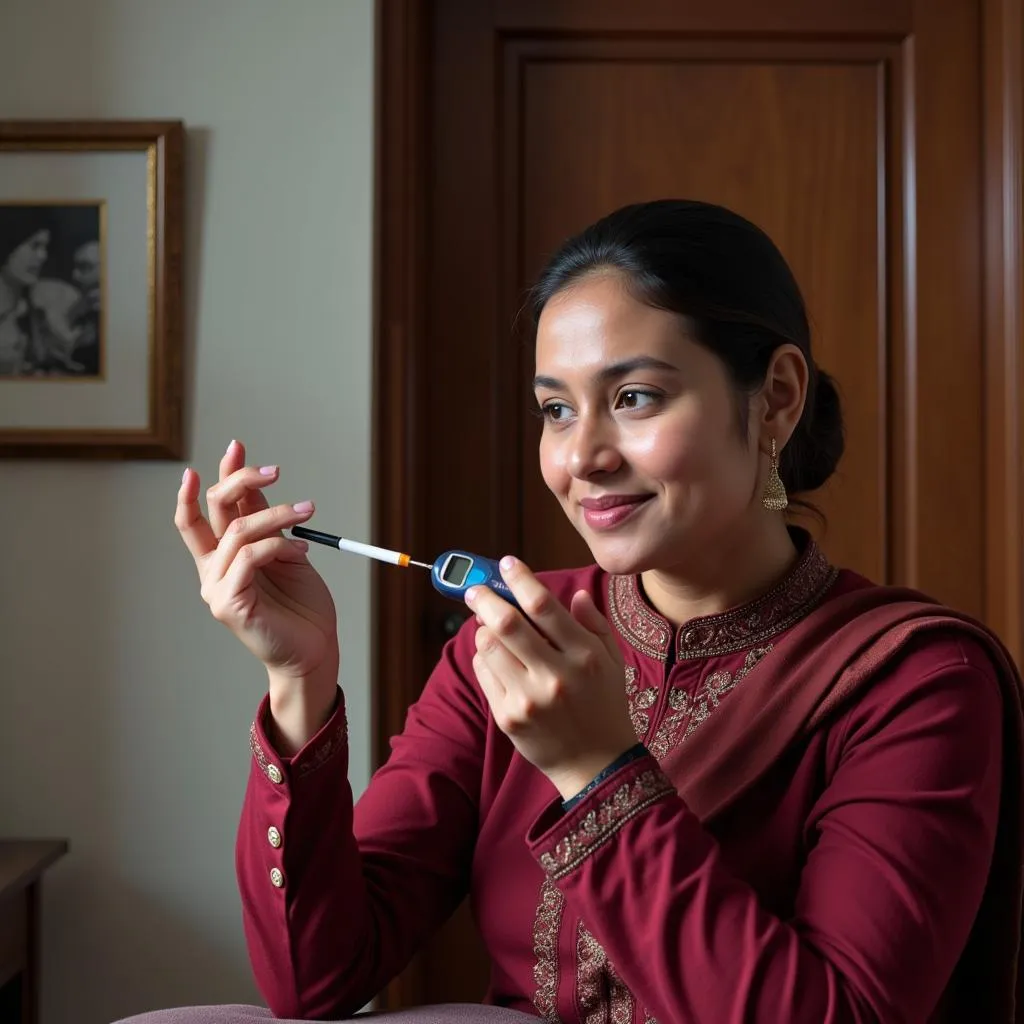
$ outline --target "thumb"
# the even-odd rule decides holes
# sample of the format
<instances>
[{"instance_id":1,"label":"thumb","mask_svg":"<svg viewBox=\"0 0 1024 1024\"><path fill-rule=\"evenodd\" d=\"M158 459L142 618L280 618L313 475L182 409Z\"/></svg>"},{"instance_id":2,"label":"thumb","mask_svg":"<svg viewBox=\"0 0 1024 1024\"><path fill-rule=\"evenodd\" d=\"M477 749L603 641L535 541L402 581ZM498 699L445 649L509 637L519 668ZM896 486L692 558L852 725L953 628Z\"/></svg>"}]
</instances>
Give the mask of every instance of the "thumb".
<instances>
[{"instance_id":1,"label":"thumb","mask_svg":"<svg viewBox=\"0 0 1024 1024\"><path fill-rule=\"evenodd\" d=\"M570 608L571 613L578 623L601 640L604 647L615 657L619 657L619 650L607 620L598 609L590 593L584 590L580 590L575 593L571 599Z\"/></svg>"}]
</instances>

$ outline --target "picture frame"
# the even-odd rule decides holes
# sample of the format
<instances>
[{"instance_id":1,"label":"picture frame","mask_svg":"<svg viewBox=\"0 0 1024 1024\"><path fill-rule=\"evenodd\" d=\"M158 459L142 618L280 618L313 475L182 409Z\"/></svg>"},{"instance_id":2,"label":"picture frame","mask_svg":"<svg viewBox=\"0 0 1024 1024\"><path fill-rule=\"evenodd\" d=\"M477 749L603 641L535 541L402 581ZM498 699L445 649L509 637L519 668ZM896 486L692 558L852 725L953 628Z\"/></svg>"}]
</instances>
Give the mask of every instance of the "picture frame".
<instances>
[{"instance_id":1,"label":"picture frame","mask_svg":"<svg viewBox=\"0 0 1024 1024\"><path fill-rule=\"evenodd\" d=\"M0 121L0 458L183 459L183 310L184 124L181 120L12 121Z\"/></svg>"}]
</instances>

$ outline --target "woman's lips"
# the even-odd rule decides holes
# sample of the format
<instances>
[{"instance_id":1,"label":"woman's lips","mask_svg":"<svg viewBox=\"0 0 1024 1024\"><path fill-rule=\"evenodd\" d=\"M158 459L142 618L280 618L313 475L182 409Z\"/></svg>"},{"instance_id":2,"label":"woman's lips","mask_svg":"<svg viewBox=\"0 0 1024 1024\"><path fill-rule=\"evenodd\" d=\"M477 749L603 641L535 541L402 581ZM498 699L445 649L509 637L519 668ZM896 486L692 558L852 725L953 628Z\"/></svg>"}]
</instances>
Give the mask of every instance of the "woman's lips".
<instances>
[{"instance_id":1,"label":"woman's lips","mask_svg":"<svg viewBox=\"0 0 1024 1024\"><path fill-rule=\"evenodd\" d=\"M619 526L632 516L651 499L652 495L607 495L595 498L584 498L580 500L584 518L588 526L596 530L610 530Z\"/></svg>"}]
</instances>

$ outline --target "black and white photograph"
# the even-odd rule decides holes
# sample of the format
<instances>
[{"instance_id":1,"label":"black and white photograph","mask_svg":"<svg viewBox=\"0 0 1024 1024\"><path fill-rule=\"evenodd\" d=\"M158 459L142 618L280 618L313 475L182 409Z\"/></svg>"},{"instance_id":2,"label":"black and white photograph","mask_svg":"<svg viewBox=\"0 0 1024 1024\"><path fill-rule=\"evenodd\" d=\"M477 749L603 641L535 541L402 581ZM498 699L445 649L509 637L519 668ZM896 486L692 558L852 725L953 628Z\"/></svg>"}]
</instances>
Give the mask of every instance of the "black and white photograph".
<instances>
[{"instance_id":1,"label":"black and white photograph","mask_svg":"<svg viewBox=\"0 0 1024 1024\"><path fill-rule=\"evenodd\" d=\"M56 378L102 379L104 366L103 302L105 267L103 202L0 203L0 379L22 378L52 380Z\"/></svg>"},{"instance_id":2,"label":"black and white photograph","mask_svg":"<svg viewBox=\"0 0 1024 1024\"><path fill-rule=\"evenodd\" d=\"M184 123L179 120L48 120L0 120L0 458L168 459L180 457L183 443L182 391L184 386L182 296L183 267Z\"/></svg>"}]
</instances>

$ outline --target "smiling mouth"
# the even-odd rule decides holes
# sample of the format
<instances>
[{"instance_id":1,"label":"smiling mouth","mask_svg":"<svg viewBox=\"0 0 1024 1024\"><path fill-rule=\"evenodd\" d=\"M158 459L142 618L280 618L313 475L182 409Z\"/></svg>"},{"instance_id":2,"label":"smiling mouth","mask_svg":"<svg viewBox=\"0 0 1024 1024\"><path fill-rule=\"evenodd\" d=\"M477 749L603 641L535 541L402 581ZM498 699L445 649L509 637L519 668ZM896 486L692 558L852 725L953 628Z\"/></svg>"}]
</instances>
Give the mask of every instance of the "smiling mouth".
<instances>
[{"instance_id":1,"label":"smiling mouth","mask_svg":"<svg viewBox=\"0 0 1024 1024\"><path fill-rule=\"evenodd\" d=\"M610 530L622 525L652 499L653 495L617 495L598 498L582 499L580 505L583 511L583 517L588 526L597 530Z\"/></svg>"}]
</instances>

